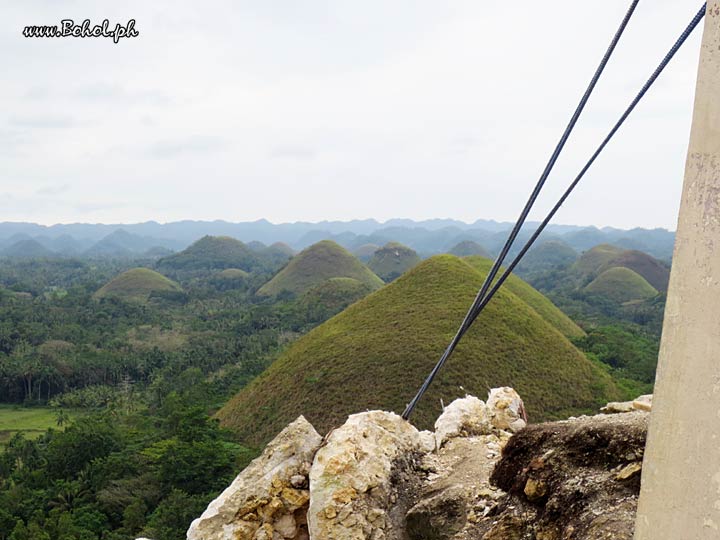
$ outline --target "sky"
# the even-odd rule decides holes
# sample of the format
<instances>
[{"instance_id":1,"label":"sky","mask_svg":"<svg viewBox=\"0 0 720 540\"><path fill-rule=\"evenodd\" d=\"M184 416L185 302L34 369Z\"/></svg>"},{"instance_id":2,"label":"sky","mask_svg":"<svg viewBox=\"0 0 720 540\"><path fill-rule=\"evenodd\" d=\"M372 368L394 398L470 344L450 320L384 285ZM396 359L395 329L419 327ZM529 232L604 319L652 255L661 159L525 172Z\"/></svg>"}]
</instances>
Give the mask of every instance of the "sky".
<instances>
[{"instance_id":1,"label":"sky","mask_svg":"<svg viewBox=\"0 0 720 540\"><path fill-rule=\"evenodd\" d=\"M0 0L0 221L129 223L150 220L165 222L184 219L246 221L264 218L274 222L405 218L515 221L631 0L608 0L591 4L574 0L495 2L472 0L305 0L121 1ZM599 226L675 228L688 141L701 32L696 32L554 220L558 223ZM642 1L530 219L541 218L570 182L702 4L670 0ZM115 42L107 38L25 38L21 32L26 25L57 25L63 19L124 24L132 18L140 35Z\"/></svg>"}]
</instances>

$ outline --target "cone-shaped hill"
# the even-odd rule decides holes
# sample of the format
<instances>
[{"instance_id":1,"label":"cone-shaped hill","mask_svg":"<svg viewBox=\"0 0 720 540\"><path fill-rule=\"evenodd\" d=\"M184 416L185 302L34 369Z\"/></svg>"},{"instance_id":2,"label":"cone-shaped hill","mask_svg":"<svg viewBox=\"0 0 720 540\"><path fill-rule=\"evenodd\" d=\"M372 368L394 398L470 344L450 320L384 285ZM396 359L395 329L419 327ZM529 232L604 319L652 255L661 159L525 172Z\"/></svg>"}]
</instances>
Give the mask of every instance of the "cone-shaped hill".
<instances>
[{"instance_id":1,"label":"cone-shaped hill","mask_svg":"<svg viewBox=\"0 0 720 540\"><path fill-rule=\"evenodd\" d=\"M158 267L162 269L169 269L179 271L220 270L228 268L237 268L247 271L251 271L259 265L258 256L242 242L234 238L223 236L204 236L182 251L158 261Z\"/></svg>"},{"instance_id":2,"label":"cone-shaped hill","mask_svg":"<svg viewBox=\"0 0 720 540\"><path fill-rule=\"evenodd\" d=\"M584 276L596 276L600 273L600 269L622 253L623 249L617 247L609 244L601 244L583 253L575 263L572 268L575 273Z\"/></svg>"},{"instance_id":3,"label":"cone-shaped hill","mask_svg":"<svg viewBox=\"0 0 720 540\"><path fill-rule=\"evenodd\" d=\"M472 240L465 240L457 244L450 249L449 253L458 257L479 256L487 258L491 256L483 246Z\"/></svg>"},{"instance_id":4,"label":"cone-shaped hill","mask_svg":"<svg viewBox=\"0 0 720 540\"><path fill-rule=\"evenodd\" d=\"M621 267L613 267L603 272L588 285L584 289L585 292L590 294L604 297L618 303L623 303L641 300L645 300L653 297L658 294L658 291L640 275L629 268Z\"/></svg>"},{"instance_id":5,"label":"cone-shaped hill","mask_svg":"<svg viewBox=\"0 0 720 540\"><path fill-rule=\"evenodd\" d=\"M670 270L666 265L653 257L643 252L635 250L624 251L600 268L601 273L613 267L624 267L634 271L645 279L651 286L660 291L666 291L668 286Z\"/></svg>"},{"instance_id":6,"label":"cone-shaped hill","mask_svg":"<svg viewBox=\"0 0 720 540\"><path fill-rule=\"evenodd\" d=\"M54 255L54 252L42 245L41 243L34 239L24 239L16 242L4 250L3 255L11 257L22 258L35 258L50 257Z\"/></svg>"},{"instance_id":7,"label":"cone-shaped hill","mask_svg":"<svg viewBox=\"0 0 720 540\"><path fill-rule=\"evenodd\" d=\"M448 254L426 260L399 279L356 303L296 341L261 375L239 393L218 412L222 425L234 430L244 442L256 445L263 444L301 413L322 432L340 424L349 413L377 408L402 412L452 337L482 282L483 274L467 262ZM416 410L412 422L422 428L428 428L440 412L440 398L446 403L466 393L484 395L489 387L511 385L525 398L532 421L538 421L596 408L600 404L620 397L619 392L608 374L594 365L559 331L509 289L502 289L467 334Z\"/></svg>"},{"instance_id":8,"label":"cone-shaped hill","mask_svg":"<svg viewBox=\"0 0 720 540\"><path fill-rule=\"evenodd\" d=\"M578 254L571 246L560 240L548 240L541 243L529 251L523 259L520 266L530 270L546 270L556 267L568 265L574 262L578 258Z\"/></svg>"},{"instance_id":9,"label":"cone-shaped hill","mask_svg":"<svg viewBox=\"0 0 720 540\"><path fill-rule=\"evenodd\" d=\"M557 329L568 338L581 337L585 335L584 331L546 297L527 283L513 274L505 281L503 287L517 296L537 312L543 318ZM468 257L466 260L477 270L481 273L483 277L488 273L493 264L492 260L481 257Z\"/></svg>"},{"instance_id":10,"label":"cone-shaped hill","mask_svg":"<svg viewBox=\"0 0 720 540\"><path fill-rule=\"evenodd\" d=\"M354 250L353 253L358 259L365 263L369 261L377 250L380 249L380 246L375 244L363 244Z\"/></svg>"},{"instance_id":11,"label":"cone-shaped hill","mask_svg":"<svg viewBox=\"0 0 720 540\"><path fill-rule=\"evenodd\" d=\"M300 295L331 278L342 277L355 279L374 290L382 286L383 282L357 259L344 248L334 242L326 240L312 245L291 259L287 265L267 283L258 290L257 294L264 296L273 296L285 291Z\"/></svg>"},{"instance_id":12,"label":"cone-shaped hill","mask_svg":"<svg viewBox=\"0 0 720 540\"><path fill-rule=\"evenodd\" d=\"M155 271L147 268L135 268L124 272L117 276L105 285L94 294L94 298L98 299L109 297L114 297L132 301L146 301L152 293L164 291L181 291L182 289L178 284Z\"/></svg>"},{"instance_id":13,"label":"cone-shaped hill","mask_svg":"<svg viewBox=\"0 0 720 540\"><path fill-rule=\"evenodd\" d=\"M390 242L381 248L377 249L368 263L368 267L385 282L390 282L402 275L407 271L417 265L421 259L415 251L408 247L396 242Z\"/></svg>"}]
</instances>

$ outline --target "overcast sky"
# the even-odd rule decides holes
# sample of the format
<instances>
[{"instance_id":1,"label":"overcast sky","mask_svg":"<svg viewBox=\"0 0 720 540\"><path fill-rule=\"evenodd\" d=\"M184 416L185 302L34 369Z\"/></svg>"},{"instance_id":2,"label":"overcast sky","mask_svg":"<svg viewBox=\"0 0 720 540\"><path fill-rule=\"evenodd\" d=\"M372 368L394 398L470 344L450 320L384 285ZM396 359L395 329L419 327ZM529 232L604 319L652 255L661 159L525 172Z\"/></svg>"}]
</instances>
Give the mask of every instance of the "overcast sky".
<instances>
[{"instance_id":1,"label":"overcast sky","mask_svg":"<svg viewBox=\"0 0 720 540\"><path fill-rule=\"evenodd\" d=\"M91 1L0 0L0 221L127 223L148 220L211 219L284 221L395 217L515 220L627 7L630 0L517 2L396 0ZM627 227L675 227L691 118L700 35L697 31L555 220L559 223ZM698 1L643 0L537 208L536 218L551 206L702 4ZM114 43L104 38L29 39L22 36L23 26L57 24L66 18L121 23L135 18L139 37Z\"/></svg>"}]
</instances>

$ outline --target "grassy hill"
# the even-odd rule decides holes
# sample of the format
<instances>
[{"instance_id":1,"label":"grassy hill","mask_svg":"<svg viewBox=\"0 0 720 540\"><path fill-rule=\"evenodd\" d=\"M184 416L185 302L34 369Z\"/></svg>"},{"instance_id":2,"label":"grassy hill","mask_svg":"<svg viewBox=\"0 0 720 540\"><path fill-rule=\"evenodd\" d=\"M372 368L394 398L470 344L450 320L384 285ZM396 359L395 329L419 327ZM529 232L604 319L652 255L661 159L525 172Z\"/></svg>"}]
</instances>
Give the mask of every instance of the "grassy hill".
<instances>
[{"instance_id":1,"label":"grassy hill","mask_svg":"<svg viewBox=\"0 0 720 540\"><path fill-rule=\"evenodd\" d=\"M575 338L584 336L585 332L578 326L546 297L527 283L513 274L504 282L503 287L517 296L532 308L544 319L552 325L568 338ZM467 257L467 262L480 272L483 278L487 275L493 263L490 259L479 257Z\"/></svg>"},{"instance_id":2,"label":"grassy hill","mask_svg":"<svg viewBox=\"0 0 720 540\"><path fill-rule=\"evenodd\" d=\"M237 268L247 271L251 271L259 265L258 256L242 242L233 238L225 236L204 236L184 250L178 253L162 259L158 262L158 268L180 271L213 270L220 270L228 268Z\"/></svg>"},{"instance_id":3,"label":"grassy hill","mask_svg":"<svg viewBox=\"0 0 720 540\"><path fill-rule=\"evenodd\" d=\"M622 253L623 249L607 244L601 244L583 253L573 266L573 271L578 274L584 276L597 276L603 267Z\"/></svg>"},{"instance_id":4,"label":"grassy hill","mask_svg":"<svg viewBox=\"0 0 720 540\"><path fill-rule=\"evenodd\" d=\"M394 280L419 263L421 259L415 251L408 247L396 242L391 242L376 251L368 263L368 267L385 282L389 282Z\"/></svg>"},{"instance_id":5,"label":"grassy hill","mask_svg":"<svg viewBox=\"0 0 720 540\"><path fill-rule=\"evenodd\" d=\"M14 243L5 249L1 254L9 257L24 258L34 258L51 257L55 255L55 253L41 244L41 243L33 239L24 239Z\"/></svg>"},{"instance_id":6,"label":"grassy hill","mask_svg":"<svg viewBox=\"0 0 720 540\"><path fill-rule=\"evenodd\" d=\"M488 258L490 258L490 254L483 246L476 242L471 240L467 240L459 243L450 249L449 253L459 257L478 256Z\"/></svg>"},{"instance_id":7,"label":"grassy hill","mask_svg":"<svg viewBox=\"0 0 720 540\"><path fill-rule=\"evenodd\" d=\"M382 286L382 280L373 273L345 249L334 242L325 240L317 243L307 248L296 256L276 275L271 280L258 290L258 294L264 296L274 296L284 291L288 291L299 295L331 278L338 277L354 278L374 290Z\"/></svg>"},{"instance_id":8,"label":"grassy hill","mask_svg":"<svg viewBox=\"0 0 720 540\"><path fill-rule=\"evenodd\" d=\"M412 397L450 340L482 282L483 275L469 263L449 254L428 259L391 284L366 297L296 341L261 375L223 407L217 414L223 426L233 429L244 442L256 445L264 443L300 414L305 415L322 433L342 422L349 413L378 408L400 412ZM524 396L532 421L561 417L573 412L592 410L605 401L618 398L620 394L609 375L594 365L557 329L511 291L502 289L458 347L455 354L428 392L413 417L413 424L428 428L440 412L440 398L446 403L468 392L484 397L489 387L511 384Z\"/></svg>"},{"instance_id":9,"label":"grassy hill","mask_svg":"<svg viewBox=\"0 0 720 540\"><path fill-rule=\"evenodd\" d=\"M559 240L549 240L541 243L529 251L523 259L520 266L525 269L534 271L541 270L546 270L573 263L578 257L577 252L570 246L564 242Z\"/></svg>"},{"instance_id":10,"label":"grassy hill","mask_svg":"<svg viewBox=\"0 0 720 540\"><path fill-rule=\"evenodd\" d=\"M628 250L621 253L600 268L601 272L614 267L624 267L634 271L641 276L651 285L656 289L660 291L666 291L668 286L670 271L666 265L653 257L643 252L635 250Z\"/></svg>"},{"instance_id":11,"label":"grassy hill","mask_svg":"<svg viewBox=\"0 0 720 540\"><path fill-rule=\"evenodd\" d=\"M380 249L380 246L376 244L363 244L354 250L353 253L358 259L365 263L369 261L377 250Z\"/></svg>"},{"instance_id":12,"label":"grassy hill","mask_svg":"<svg viewBox=\"0 0 720 540\"><path fill-rule=\"evenodd\" d=\"M658 291L640 275L629 268L621 267L613 267L603 272L588 285L583 289L587 293L607 298L618 303L624 303L639 300L643 300L651 298L657 295Z\"/></svg>"},{"instance_id":13,"label":"grassy hill","mask_svg":"<svg viewBox=\"0 0 720 540\"><path fill-rule=\"evenodd\" d=\"M94 298L98 299L108 297L115 297L135 301L146 301L152 293L163 291L181 291L182 289L178 284L155 271L147 268L135 268L120 274L105 285L94 294Z\"/></svg>"}]
</instances>

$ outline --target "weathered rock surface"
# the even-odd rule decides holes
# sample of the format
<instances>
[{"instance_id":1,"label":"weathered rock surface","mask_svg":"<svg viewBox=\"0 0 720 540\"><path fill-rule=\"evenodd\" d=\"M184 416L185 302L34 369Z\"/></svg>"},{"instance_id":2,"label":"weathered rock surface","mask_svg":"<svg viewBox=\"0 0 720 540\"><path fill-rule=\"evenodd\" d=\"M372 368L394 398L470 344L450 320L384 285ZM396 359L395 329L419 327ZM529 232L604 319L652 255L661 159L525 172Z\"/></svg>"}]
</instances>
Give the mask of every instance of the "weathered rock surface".
<instances>
[{"instance_id":1,"label":"weathered rock surface","mask_svg":"<svg viewBox=\"0 0 720 540\"><path fill-rule=\"evenodd\" d=\"M613 410L628 410L625 414L602 414L527 427L523 401L511 387L491 390L486 404L471 395L449 404L435 424L436 432L420 432L394 413L375 411L352 415L343 426L331 432L324 441L302 417L286 428L189 529L188 540L523 540L628 540L632 539L647 425L652 396L643 396L626 404L609 404Z\"/></svg>"},{"instance_id":2,"label":"weathered rock surface","mask_svg":"<svg viewBox=\"0 0 720 540\"><path fill-rule=\"evenodd\" d=\"M388 540L405 538L405 514L411 503L409 496L414 490L411 484L417 482L416 463L423 447L420 435L416 428L393 413L373 411L350 416L343 426L331 432L322 448L317 452L310 474L310 490L311 496L308 518L310 537L316 539L339 540Z\"/></svg>"},{"instance_id":3,"label":"weathered rock surface","mask_svg":"<svg viewBox=\"0 0 720 540\"><path fill-rule=\"evenodd\" d=\"M482 401L474 396L466 396L465 398L457 399L447 406L435 423L435 431L436 447L440 447L449 439L461 436L478 435L486 434L492 431L492 426L488 409Z\"/></svg>"},{"instance_id":4,"label":"weathered rock surface","mask_svg":"<svg viewBox=\"0 0 720 540\"><path fill-rule=\"evenodd\" d=\"M533 538L545 540L632 540L648 418L647 413L637 411L627 414L584 417L567 421L529 426L510 439L491 477L491 482L507 493L489 515L456 540L475 538L484 540Z\"/></svg>"},{"instance_id":5,"label":"weathered rock surface","mask_svg":"<svg viewBox=\"0 0 720 540\"><path fill-rule=\"evenodd\" d=\"M266 448L263 453L238 475L231 485L215 500L208 507L201 517L193 522L187 534L188 540L281 540L285 539L300 540L308 538L306 517L309 498L308 476L313 458L322 441L321 437L309 423L301 416L280 433Z\"/></svg>"},{"instance_id":6,"label":"weathered rock surface","mask_svg":"<svg viewBox=\"0 0 720 540\"><path fill-rule=\"evenodd\" d=\"M620 402L611 402L606 404L605 406L601 408L601 412L608 414L618 414L627 413L635 411L643 411L648 412L652 410L652 404L653 394L641 396L632 401Z\"/></svg>"},{"instance_id":7,"label":"weathered rock surface","mask_svg":"<svg viewBox=\"0 0 720 540\"><path fill-rule=\"evenodd\" d=\"M528 424L523 402L519 395L514 389L507 387L491 389L489 395L487 402L491 423L496 428L502 430L508 430L512 432L516 432L524 428Z\"/></svg>"}]
</instances>

